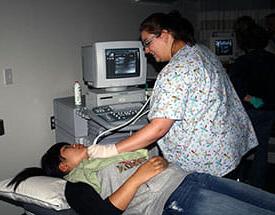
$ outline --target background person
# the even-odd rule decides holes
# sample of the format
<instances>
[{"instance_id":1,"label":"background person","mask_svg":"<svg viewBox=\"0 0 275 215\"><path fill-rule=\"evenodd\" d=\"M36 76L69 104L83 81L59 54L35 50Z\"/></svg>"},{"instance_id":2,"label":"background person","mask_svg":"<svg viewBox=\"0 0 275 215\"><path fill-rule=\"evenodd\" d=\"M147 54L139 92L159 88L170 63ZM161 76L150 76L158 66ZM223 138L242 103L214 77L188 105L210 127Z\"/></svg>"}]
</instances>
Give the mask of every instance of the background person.
<instances>
[{"instance_id":1,"label":"background person","mask_svg":"<svg viewBox=\"0 0 275 215\"><path fill-rule=\"evenodd\" d=\"M254 152L254 158L250 169L246 170L241 164L240 171L241 178L249 183L258 187L264 188L265 187L268 164L268 145L272 127L275 120L275 55L265 50L265 48L268 42L268 33L260 26L252 23L245 17L241 17L236 20L235 26L235 30L239 47L243 50L245 54L236 59L234 63L228 68L228 72L235 88L251 120L257 136L259 144L250 154ZM248 20L247 25L243 24L245 20Z\"/></svg>"},{"instance_id":2,"label":"background person","mask_svg":"<svg viewBox=\"0 0 275 215\"><path fill-rule=\"evenodd\" d=\"M67 175L65 178L76 181L75 183L67 182L65 191L65 195L69 205L81 215L92 214L115 214L166 215L187 214L202 215L240 215L244 214L259 215L275 215L275 196L252 187L229 179L215 177L208 174L198 173L191 173L185 172L180 168L172 164L168 164L162 157L155 157L141 162L146 150L129 153L125 153L111 158L97 159L89 159L89 152L87 148L80 144L57 143L48 150L42 157L42 169L38 168L28 168L17 175L9 185L15 184L15 189L22 180L24 180L30 176L41 175L60 177ZM100 192L96 191L98 189L93 178L96 169L96 174L101 186ZM121 168L123 164L125 168Z\"/></svg>"},{"instance_id":3,"label":"background person","mask_svg":"<svg viewBox=\"0 0 275 215\"><path fill-rule=\"evenodd\" d=\"M265 50L270 52L274 54L275 54L275 13L271 13L273 14L270 14L266 16L265 17L265 26L269 34L269 41L267 47L266 46Z\"/></svg>"},{"instance_id":4,"label":"background person","mask_svg":"<svg viewBox=\"0 0 275 215\"><path fill-rule=\"evenodd\" d=\"M207 48L196 44L194 37L194 32L192 24L177 13L173 12L169 14L159 13L152 14L141 23L140 34L146 53L152 55L158 63L169 61L159 74L155 83L151 99L149 116L150 123L130 137L112 146L95 145L89 149L93 157L103 157L146 147L152 143L157 142L165 158L169 161L177 164L186 170L209 173L218 176L223 176L235 169L244 154L257 145L257 140L251 123L219 59Z\"/></svg>"},{"instance_id":5,"label":"background person","mask_svg":"<svg viewBox=\"0 0 275 215\"><path fill-rule=\"evenodd\" d=\"M240 16L234 23L234 31L235 33L238 46L244 53L248 52L250 50L246 50L252 45L249 45L250 41L249 40L245 40L249 37L249 33L248 29L256 25L255 21L252 17L248 16Z\"/></svg>"}]
</instances>

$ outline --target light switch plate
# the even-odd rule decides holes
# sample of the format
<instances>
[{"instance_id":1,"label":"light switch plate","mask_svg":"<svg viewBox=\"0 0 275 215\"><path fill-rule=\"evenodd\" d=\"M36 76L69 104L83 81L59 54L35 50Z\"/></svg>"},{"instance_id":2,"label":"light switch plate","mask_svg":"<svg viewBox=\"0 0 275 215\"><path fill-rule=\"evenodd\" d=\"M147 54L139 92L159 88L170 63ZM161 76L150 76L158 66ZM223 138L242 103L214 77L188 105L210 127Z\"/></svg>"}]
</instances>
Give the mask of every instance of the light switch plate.
<instances>
[{"instance_id":1,"label":"light switch plate","mask_svg":"<svg viewBox=\"0 0 275 215\"><path fill-rule=\"evenodd\" d=\"M3 70L4 82L4 84L8 85L13 84L13 77L12 70L11 68L7 68Z\"/></svg>"}]
</instances>

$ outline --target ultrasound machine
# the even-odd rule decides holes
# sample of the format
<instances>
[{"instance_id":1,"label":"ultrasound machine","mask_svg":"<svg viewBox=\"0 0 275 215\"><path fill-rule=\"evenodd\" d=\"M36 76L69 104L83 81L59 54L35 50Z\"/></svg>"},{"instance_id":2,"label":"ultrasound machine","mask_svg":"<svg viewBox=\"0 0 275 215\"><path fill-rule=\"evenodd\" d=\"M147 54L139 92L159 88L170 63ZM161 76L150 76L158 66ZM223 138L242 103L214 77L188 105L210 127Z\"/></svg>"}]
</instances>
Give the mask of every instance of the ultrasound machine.
<instances>
[{"instance_id":1,"label":"ultrasound machine","mask_svg":"<svg viewBox=\"0 0 275 215\"><path fill-rule=\"evenodd\" d=\"M148 103L146 99L145 90L147 62L142 45L140 41L111 41L107 42L98 42L81 48L82 65L83 79L88 88L88 92L82 98L84 101L81 106L75 106L73 97L59 98L54 99L54 118L56 133L56 142L64 141L72 143L81 143L87 145L99 143L101 144L114 143L129 136L135 131L141 128L148 123L147 117Z\"/></svg>"}]
</instances>

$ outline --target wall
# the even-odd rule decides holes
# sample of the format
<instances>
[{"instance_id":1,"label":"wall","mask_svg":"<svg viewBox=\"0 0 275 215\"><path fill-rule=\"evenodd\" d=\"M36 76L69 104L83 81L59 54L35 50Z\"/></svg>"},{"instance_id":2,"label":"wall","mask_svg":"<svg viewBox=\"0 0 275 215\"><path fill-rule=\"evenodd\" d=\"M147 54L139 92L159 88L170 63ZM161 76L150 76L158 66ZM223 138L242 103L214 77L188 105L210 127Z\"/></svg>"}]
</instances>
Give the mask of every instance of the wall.
<instances>
[{"instance_id":1,"label":"wall","mask_svg":"<svg viewBox=\"0 0 275 215\"><path fill-rule=\"evenodd\" d=\"M240 10L244 10L263 9L269 9L273 8L274 10L275 5L274 0L228 0L198 0L205 10L209 11L218 10L236 10L236 9Z\"/></svg>"},{"instance_id":2,"label":"wall","mask_svg":"<svg viewBox=\"0 0 275 215\"><path fill-rule=\"evenodd\" d=\"M72 95L72 87L74 80L82 80L81 72L80 51L81 46L95 41L114 40L138 40L138 25L144 18L153 12L161 11L165 12L184 4L176 5L136 3L132 0L118 0L114 1L102 0L95 1L91 0L4 0L0 0L0 24L1 28L0 39L0 70L10 67L13 71L14 84L5 86L1 71L0 76L0 119L4 119L6 135L0 137L0 168L1 172L0 180L13 176L19 171L26 167L39 165L40 156L55 141L54 132L50 128L49 119L53 112L52 104L53 98ZM20 214L22 210L1 201L0 206L0 214Z\"/></svg>"}]
</instances>

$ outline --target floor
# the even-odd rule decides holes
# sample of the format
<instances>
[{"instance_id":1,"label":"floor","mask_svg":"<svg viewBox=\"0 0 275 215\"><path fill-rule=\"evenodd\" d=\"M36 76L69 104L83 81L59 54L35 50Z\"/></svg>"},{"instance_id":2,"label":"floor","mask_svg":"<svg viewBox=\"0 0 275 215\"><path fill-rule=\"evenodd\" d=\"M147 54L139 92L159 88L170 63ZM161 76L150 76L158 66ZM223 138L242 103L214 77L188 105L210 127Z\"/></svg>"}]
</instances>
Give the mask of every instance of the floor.
<instances>
[{"instance_id":1,"label":"floor","mask_svg":"<svg viewBox=\"0 0 275 215\"><path fill-rule=\"evenodd\" d=\"M266 190L275 194L275 164L269 164L269 168L267 180L267 186L265 190Z\"/></svg>"},{"instance_id":2,"label":"floor","mask_svg":"<svg viewBox=\"0 0 275 215\"><path fill-rule=\"evenodd\" d=\"M267 191L275 194L275 163L269 163L268 170L266 185L265 189L264 187L263 189ZM251 161L246 161L244 165L247 167L245 168L249 168L249 167L251 163Z\"/></svg>"},{"instance_id":3,"label":"floor","mask_svg":"<svg viewBox=\"0 0 275 215\"><path fill-rule=\"evenodd\" d=\"M267 179L267 183L266 190L270 192L275 193L275 125L274 123L272 137L270 138L269 145L269 152L268 159L270 163L269 162L269 167Z\"/></svg>"},{"instance_id":4,"label":"floor","mask_svg":"<svg viewBox=\"0 0 275 215\"><path fill-rule=\"evenodd\" d=\"M269 149L268 160L269 163L266 183L266 187L262 189L275 194L275 132L274 132L273 136L270 139ZM242 161L242 163L244 172L249 169L253 158L253 154L252 156L247 159L248 160ZM237 173L233 171L233 175L229 175L229 178L235 179L239 177L235 175L240 175L240 173L237 169ZM246 178L242 178L242 182L248 181L248 179ZM247 175L247 173L244 173L244 175ZM275 131L275 129L273 130Z\"/></svg>"}]
</instances>

